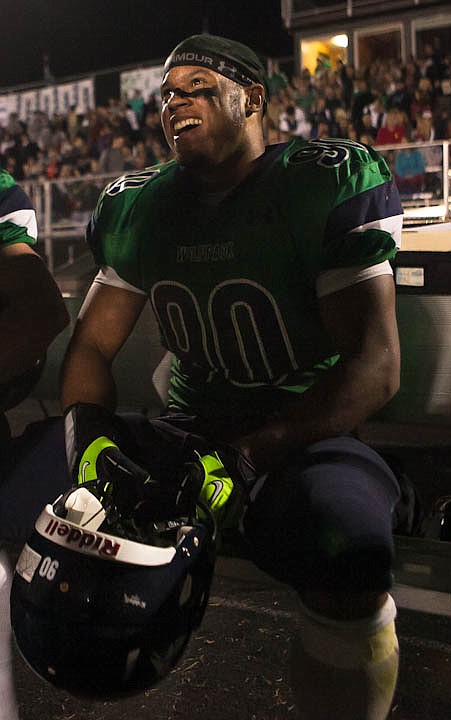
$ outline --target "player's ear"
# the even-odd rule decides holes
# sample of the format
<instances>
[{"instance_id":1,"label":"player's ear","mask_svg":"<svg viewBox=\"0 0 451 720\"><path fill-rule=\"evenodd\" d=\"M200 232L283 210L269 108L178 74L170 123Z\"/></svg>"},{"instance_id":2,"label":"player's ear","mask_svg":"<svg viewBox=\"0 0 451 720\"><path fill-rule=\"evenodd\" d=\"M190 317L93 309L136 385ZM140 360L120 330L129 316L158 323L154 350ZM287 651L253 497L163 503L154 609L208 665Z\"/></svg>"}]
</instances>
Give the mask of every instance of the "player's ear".
<instances>
[{"instance_id":1,"label":"player's ear","mask_svg":"<svg viewBox=\"0 0 451 720\"><path fill-rule=\"evenodd\" d=\"M262 110L265 100L265 93L263 85L258 84L254 84L246 88L246 116L249 116L254 113Z\"/></svg>"}]
</instances>

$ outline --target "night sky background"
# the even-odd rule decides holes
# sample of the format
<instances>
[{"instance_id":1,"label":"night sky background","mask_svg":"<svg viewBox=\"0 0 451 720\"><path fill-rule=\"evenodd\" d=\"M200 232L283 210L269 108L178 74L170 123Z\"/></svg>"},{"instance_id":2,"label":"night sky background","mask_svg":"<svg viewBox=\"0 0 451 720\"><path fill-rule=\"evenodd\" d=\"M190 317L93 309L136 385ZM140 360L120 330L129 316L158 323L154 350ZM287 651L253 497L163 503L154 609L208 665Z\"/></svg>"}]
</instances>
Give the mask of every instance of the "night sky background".
<instances>
[{"instance_id":1,"label":"night sky background","mask_svg":"<svg viewBox=\"0 0 451 720\"><path fill-rule=\"evenodd\" d=\"M244 0L99 0L7 0L1 0L2 21L0 27L0 88L43 80L43 55L48 54L52 73L57 81L74 75L132 64L164 59L176 44L186 36L205 30L214 34L224 35L249 44L259 53L275 57L292 55L293 40L284 27L281 15L280 0L263 0L251 2Z\"/></svg>"}]
</instances>

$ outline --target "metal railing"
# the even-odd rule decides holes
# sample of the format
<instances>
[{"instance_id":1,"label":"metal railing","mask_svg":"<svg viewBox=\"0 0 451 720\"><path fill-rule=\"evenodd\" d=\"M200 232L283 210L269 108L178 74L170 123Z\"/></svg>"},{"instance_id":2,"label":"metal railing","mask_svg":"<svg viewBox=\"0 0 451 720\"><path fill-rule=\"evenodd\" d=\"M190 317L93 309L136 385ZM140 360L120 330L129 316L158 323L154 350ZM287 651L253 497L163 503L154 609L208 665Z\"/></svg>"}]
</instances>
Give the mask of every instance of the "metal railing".
<instances>
[{"instance_id":1,"label":"metal railing","mask_svg":"<svg viewBox=\"0 0 451 720\"><path fill-rule=\"evenodd\" d=\"M450 219L450 165L449 141L435 141L427 143L406 143L380 146L376 148L386 160L395 177L398 187L404 211L404 225L416 225L437 222L444 222ZM413 172L406 172L409 167L417 170L416 176Z\"/></svg>"},{"instance_id":2,"label":"metal railing","mask_svg":"<svg viewBox=\"0 0 451 720\"><path fill-rule=\"evenodd\" d=\"M84 239L86 227L101 191L106 184L117 177L116 172L114 175L108 174L86 175L74 178L59 178L55 180L22 181L22 185L25 191L29 196L36 210L39 230L39 239L43 242L46 261L51 272L58 270L59 265L70 264L73 260L73 246L68 245L68 256L65 262L56 259L55 243L64 240L75 241Z\"/></svg>"}]
</instances>

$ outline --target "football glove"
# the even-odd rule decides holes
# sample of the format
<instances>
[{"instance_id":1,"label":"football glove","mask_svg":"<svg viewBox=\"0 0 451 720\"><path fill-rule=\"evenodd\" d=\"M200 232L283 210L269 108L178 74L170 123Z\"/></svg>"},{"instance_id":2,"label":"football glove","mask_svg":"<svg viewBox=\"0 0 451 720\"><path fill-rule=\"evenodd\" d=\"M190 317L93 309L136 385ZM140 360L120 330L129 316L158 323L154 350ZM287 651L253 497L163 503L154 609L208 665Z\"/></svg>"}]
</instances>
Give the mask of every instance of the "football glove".
<instances>
[{"instance_id":1,"label":"football glove","mask_svg":"<svg viewBox=\"0 0 451 720\"><path fill-rule=\"evenodd\" d=\"M93 404L77 403L65 412L66 449L69 466L75 484L87 486L104 505L114 503L124 515L128 515L147 495L149 485L154 484L148 472L128 458L119 448L112 438L114 434L112 416L105 408Z\"/></svg>"},{"instance_id":2,"label":"football glove","mask_svg":"<svg viewBox=\"0 0 451 720\"><path fill-rule=\"evenodd\" d=\"M198 497L198 514L201 520L205 515L205 506L213 516L219 530L236 527L245 507L249 493L257 480L257 474L253 464L235 448L231 446L222 446L221 448L208 454L201 456L198 452L196 461L188 464L191 479L198 483L199 488Z\"/></svg>"}]
</instances>

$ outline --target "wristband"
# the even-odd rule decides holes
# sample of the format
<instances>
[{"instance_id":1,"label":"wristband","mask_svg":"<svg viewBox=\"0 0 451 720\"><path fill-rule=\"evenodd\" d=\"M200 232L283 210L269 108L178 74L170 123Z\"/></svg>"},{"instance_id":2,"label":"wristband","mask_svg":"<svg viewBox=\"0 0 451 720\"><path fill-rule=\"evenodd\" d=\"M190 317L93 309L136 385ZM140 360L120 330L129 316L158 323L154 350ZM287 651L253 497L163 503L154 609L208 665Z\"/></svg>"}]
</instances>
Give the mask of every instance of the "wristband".
<instances>
[{"instance_id":1,"label":"wristband","mask_svg":"<svg viewBox=\"0 0 451 720\"><path fill-rule=\"evenodd\" d=\"M67 408L64 414L66 451L69 470L75 483L77 483L81 458L91 444L100 437L109 438L114 444L115 436L112 413L104 407L93 403L75 403Z\"/></svg>"}]
</instances>

